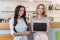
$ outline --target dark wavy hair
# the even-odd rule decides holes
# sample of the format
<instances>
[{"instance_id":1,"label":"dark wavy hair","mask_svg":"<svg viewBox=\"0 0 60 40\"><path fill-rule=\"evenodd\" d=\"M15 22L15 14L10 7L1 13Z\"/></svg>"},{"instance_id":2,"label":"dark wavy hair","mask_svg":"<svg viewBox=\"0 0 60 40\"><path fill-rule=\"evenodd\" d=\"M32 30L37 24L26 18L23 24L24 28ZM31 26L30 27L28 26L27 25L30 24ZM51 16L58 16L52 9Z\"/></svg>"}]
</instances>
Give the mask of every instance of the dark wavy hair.
<instances>
[{"instance_id":1,"label":"dark wavy hair","mask_svg":"<svg viewBox=\"0 0 60 40\"><path fill-rule=\"evenodd\" d=\"M24 9L24 15L23 13L22 17L27 25L26 19L25 15L26 17L26 11L24 6L20 5L18 5L15 10L14 21L14 31L17 32L17 29L16 31L15 27L17 24L17 20L19 11L22 6Z\"/></svg>"}]
</instances>

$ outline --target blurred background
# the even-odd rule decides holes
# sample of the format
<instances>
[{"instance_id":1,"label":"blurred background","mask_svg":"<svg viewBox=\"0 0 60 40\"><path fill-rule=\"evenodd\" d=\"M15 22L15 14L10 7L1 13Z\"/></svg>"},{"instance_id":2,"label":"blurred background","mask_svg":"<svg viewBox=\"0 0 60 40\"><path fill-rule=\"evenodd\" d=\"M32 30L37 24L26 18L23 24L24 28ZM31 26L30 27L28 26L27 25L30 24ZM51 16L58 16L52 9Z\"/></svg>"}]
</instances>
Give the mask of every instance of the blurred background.
<instances>
[{"instance_id":1,"label":"blurred background","mask_svg":"<svg viewBox=\"0 0 60 40\"><path fill-rule=\"evenodd\" d=\"M36 12L36 6L39 4L44 4L46 8L46 12L47 16L50 21L50 25L51 29L48 33L48 36L49 40L60 40L60 0L0 0L0 40L13 40L13 38L10 33L9 23L9 19L14 16L14 11L16 6L18 5L22 5L26 7L26 12L27 10L26 14L26 18L29 23L31 23L31 19L36 15L35 10Z\"/></svg>"}]
</instances>

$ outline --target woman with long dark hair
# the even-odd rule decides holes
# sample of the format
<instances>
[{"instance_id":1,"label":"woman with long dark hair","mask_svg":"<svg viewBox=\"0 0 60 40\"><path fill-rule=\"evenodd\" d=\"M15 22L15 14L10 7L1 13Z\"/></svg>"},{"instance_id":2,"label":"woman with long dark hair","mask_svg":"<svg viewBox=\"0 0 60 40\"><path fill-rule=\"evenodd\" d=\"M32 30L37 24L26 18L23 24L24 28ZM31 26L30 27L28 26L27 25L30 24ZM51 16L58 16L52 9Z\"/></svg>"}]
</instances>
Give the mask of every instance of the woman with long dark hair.
<instances>
[{"instance_id":1,"label":"woman with long dark hair","mask_svg":"<svg viewBox=\"0 0 60 40\"><path fill-rule=\"evenodd\" d=\"M28 26L26 20L26 16L25 18L26 14L26 11L24 6L20 5L18 5L15 10L15 14L13 19L12 17L9 22L11 33L13 35L14 39L12 40L28 40L28 36L30 33L30 31L27 31Z\"/></svg>"},{"instance_id":2,"label":"woman with long dark hair","mask_svg":"<svg viewBox=\"0 0 60 40\"><path fill-rule=\"evenodd\" d=\"M48 40L48 38L46 34L50 29L49 20L48 21L47 16L45 12L46 12L44 4L39 4L37 7L36 11L36 15L32 20L32 32L33 30L33 23L47 23L47 28L46 32L35 32L34 35L34 40ZM38 27L38 26L37 25L37 27Z\"/></svg>"}]
</instances>

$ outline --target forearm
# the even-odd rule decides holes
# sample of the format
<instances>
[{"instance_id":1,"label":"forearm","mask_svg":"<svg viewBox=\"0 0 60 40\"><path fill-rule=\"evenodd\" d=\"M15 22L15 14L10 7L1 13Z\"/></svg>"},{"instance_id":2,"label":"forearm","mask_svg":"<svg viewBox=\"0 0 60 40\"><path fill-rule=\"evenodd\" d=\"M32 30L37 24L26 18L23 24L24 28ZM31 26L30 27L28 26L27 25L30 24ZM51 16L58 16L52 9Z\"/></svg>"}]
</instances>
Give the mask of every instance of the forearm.
<instances>
[{"instance_id":1,"label":"forearm","mask_svg":"<svg viewBox=\"0 0 60 40\"><path fill-rule=\"evenodd\" d=\"M16 32L12 34L15 36L17 36L28 35L30 34L30 31L26 31L28 32Z\"/></svg>"},{"instance_id":2,"label":"forearm","mask_svg":"<svg viewBox=\"0 0 60 40\"><path fill-rule=\"evenodd\" d=\"M47 26L47 32L51 31L50 30L50 26Z\"/></svg>"}]
</instances>

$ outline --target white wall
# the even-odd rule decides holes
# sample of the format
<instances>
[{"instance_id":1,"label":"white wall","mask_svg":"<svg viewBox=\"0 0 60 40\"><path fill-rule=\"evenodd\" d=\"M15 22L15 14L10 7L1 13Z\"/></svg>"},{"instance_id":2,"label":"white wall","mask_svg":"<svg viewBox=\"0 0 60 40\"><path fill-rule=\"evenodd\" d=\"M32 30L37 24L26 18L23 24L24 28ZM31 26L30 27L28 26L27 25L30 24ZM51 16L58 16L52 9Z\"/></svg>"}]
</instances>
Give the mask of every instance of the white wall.
<instances>
[{"instance_id":1,"label":"white wall","mask_svg":"<svg viewBox=\"0 0 60 40\"><path fill-rule=\"evenodd\" d=\"M0 13L0 18L9 18L13 16L14 15L14 11L17 5L24 5L26 7L27 13L28 14L30 14L30 19L31 21L31 17L34 15L31 15L35 12L33 11L36 11L36 7L38 4L42 4L41 3L46 5L46 6L50 4L51 2L52 1L47 1L43 2L45 1L39 2L12 2L4 1L0 1L0 10L1 8Z\"/></svg>"},{"instance_id":2,"label":"white wall","mask_svg":"<svg viewBox=\"0 0 60 40\"><path fill-rule=\"evenodd\" d=\"M60 4L60 0L53 0L52 4L53 3L56 4Z\"/></svg>"},{"instance_id":3,"label":"white wall","mask_svg":"<svg viewBox=\"0 0 60 40\"><path fill-rule=\"evenodd\" d=\"M45 4L46 7L48 7L48 5L53 3L54 4L58 3L59 5L60 3L60 1L56 0L52 0L54 1L45 1L39 2L41 1L33 2L13 2L9 1L11 2L5 1L0 1L0 18L9 18L13 16L14 14L15 7L18 5L24 5L25 6L27 11L29 11L26 13L31 15L32 16L33 16L32 13L34 13L35 10L36 12L36 6L41 3ZM59 20L60 22L60 9L59 11L55 11L49 12L50 11L47 12L48 16L57 17L58 17L58 20L55 20L58 21ZM55 17L54 20L56 19Z\"/></svg>"}]
</instances>

